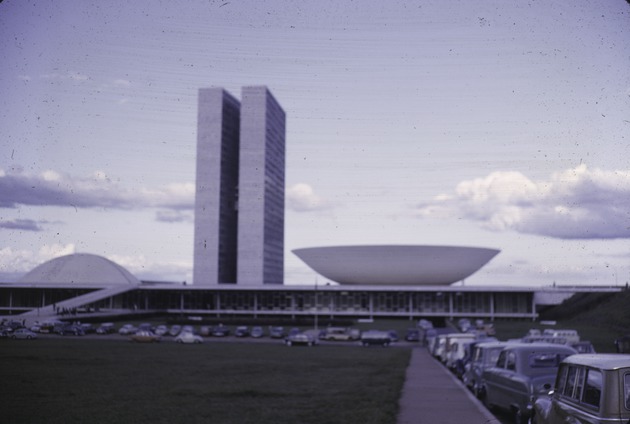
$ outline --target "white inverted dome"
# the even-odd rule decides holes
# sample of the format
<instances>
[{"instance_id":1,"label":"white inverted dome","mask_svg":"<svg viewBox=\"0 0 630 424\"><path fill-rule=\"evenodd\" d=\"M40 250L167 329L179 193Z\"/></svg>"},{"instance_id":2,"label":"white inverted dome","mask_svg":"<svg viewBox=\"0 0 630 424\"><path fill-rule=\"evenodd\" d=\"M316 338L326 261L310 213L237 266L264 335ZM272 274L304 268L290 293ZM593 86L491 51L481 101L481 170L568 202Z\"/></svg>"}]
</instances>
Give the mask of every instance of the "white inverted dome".
<instances>
[{"instance_id":1,"label":"white inverted dome","mask_svg":"<svg viewBox=\"0 0 630 424\"><path fill-rule=\"evenodd\" d=\"M101 256L90 254L72 254L53 259L38 266L21 278L18 282L23 283L79 284L100 285L108 286L115 285L133 285L140 284L139 280L123 267Z\"/></svg>"},{"instance_id":2,"label":"white inverted dome","mask_svg":"<svg viewBox=\"0 0 630 424\"><path fill-rule=\"evenodd\" d=\"M294 253L316 272L329 279L341 284L370 285L448 285L465 279L478 270L501 251L494 249L475 247L406 245L365 245L361 246L348 246L318 247L295 249Z\"/></svg>"}]
</instances>

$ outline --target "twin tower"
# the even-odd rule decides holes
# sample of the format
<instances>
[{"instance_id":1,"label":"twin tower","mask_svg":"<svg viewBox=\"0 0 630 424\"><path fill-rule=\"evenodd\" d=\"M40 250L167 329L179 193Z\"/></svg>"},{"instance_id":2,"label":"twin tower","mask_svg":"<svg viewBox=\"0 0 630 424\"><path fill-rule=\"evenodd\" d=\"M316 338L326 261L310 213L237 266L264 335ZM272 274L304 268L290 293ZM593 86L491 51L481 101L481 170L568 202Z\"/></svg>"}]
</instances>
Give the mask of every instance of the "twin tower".
<instances>
[{"instance_id":1,"label":"twin tower","mask_svg":"<svg viewBox=\"0 0 630 424\"><path fill-rule=\"evenodd\" d=\"M241 102L220 87L199 89L198 113L193 283L199 285L237 284L241 287L283 283L284 251L285 124L285 112L265 86L242 87Z\"/></svg>"}]
</instances>

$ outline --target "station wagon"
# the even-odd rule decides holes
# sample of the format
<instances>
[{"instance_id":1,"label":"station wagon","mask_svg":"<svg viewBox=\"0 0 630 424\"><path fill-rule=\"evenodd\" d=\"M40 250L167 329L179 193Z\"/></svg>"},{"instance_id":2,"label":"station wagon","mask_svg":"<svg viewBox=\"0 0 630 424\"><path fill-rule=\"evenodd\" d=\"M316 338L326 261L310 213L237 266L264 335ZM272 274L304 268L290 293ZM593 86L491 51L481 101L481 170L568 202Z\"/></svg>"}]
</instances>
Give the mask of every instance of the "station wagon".
<instances>
[{"instance_id":1,"label":"station wagon","mask_svg":"<svg viewBox=\"0 0 630 424\"><path fill-rule=\"evenodd\" d=\"M532 414L533 404L536 397L547 394L556 377L558 367L563 359L576 353L574 349L566 345L536 343L508 344L500 353L495 366L487 369L482 373L483 385L483 400L490 409L499 408L510 413L516 423L527 423Z\"/></svg>"},{"instance_id":2,"label":"station wagon","mask_svg":"<svg viewBox=\"0 0 630 424\"><path fill-rule=\"evenodd\" d=\"M553 389L549 396L538 398L535 403L533 421L539 424L565 424L573 423L577 424L626 423L630 422L630 354L578 354L566 358L560 366Z\"/></svg>"}]
</instances>

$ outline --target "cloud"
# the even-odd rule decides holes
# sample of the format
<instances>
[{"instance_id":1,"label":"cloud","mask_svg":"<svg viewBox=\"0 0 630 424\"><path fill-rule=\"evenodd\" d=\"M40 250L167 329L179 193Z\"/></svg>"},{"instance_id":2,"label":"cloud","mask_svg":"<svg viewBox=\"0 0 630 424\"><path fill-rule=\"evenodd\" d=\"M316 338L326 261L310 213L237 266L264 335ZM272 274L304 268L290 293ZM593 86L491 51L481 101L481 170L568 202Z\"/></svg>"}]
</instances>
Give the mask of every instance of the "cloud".
<instances>
[{"instance_id":1,"label":"cloud","mask_svg":"<svg viewBox=\"0 0 630 424\"><path fill-rule=\"evenodd\" d=\"M288 188L287 193L287 204L288 208L294 211L299 212L322 211L333 207L332 203L316 195L314 191L310 185L302 183L298 183Z\"/></svg>"},{"instance_id":2,"label":"cloud","mask_svg":"<svg viewBox=\"0 0 630 424\"><path fill-rule=\"evenodd\" d=\"M173 223L180 223L178 222L190 223L194 222L192 214L188 213L178 210L161 210L156 212L156 219L158 222Z\"/></svg>"},{"instance_id":3,"label":"cloud","mask_svg":"<svg viewBox=\"0 0 630 424\"><path fill-rule=\"evenodd\" d=\"M97 171L93 175L86 177L76 177L50 170L39 174L31 174L19 172L6 172L0 169L0 208L15 208L19 205L44 206L54 206L82 208L136 209L154 207L177 210L189 210L193 208L195 187L193 183L172 184L154 189L145 188L133 189L128 189L116 184L101 171Z\"/></svg>"},{"instance_id":4,"label":"cloud","mask_svg":"<svg viewBox=\"0 0 630 424\"><path fill-rule=\"evenodd\" d=\"M63 245L59 244L44 245L36 253L30 250L15 250L11 247L7 247L0 249L0 281L7 282L12 281L16 281L22 276L37 266L56 257L62 256L75 253L75 244L69 244Z\"/></svg>"},{"instance_id":5,"label":"cloud","mask_svg":"<svg viewBox=\"0 0 630 424\"><path fill-rule=\"evenodd\" d=\"M417 213L421 217L450 218L456 217L476 221L486 228L499 231L508 230L563 239L603 239L630 238L630 170L617 171L591 170L584 164L574 168L553 174L547 181L533 181L519 172L494 172L485 177L458 183L454 193L438 195L431 203L418 205Z\"/></svg>"},{"instance_id":6,"label":"cloud","mask_svg":"<svg viewBox=\"0 0 630 424\"><path fill-rule=\"evenodd\" d=\"M38 232L42 231L42 229L38 222L33 220L27 219L17 219L12 221L0 221L0 229L4 229L17 230Z\"/></svg>"}]
</instances>

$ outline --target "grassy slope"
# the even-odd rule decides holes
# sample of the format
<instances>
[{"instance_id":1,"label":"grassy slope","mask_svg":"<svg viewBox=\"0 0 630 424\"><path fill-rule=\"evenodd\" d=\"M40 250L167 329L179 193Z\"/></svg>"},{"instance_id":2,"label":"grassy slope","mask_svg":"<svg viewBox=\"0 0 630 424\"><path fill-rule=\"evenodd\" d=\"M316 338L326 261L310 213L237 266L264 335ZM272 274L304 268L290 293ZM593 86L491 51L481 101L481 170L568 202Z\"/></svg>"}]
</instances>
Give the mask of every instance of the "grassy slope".
<instances>
[{"instance_id":1,"label":"grassy slope","mask_svg":"<svg viewBox=\"0 0 630 424\"><path fill-rule=\"evenodd\" d=\"M617 293L604 294L592 293L576 294L558 306L550 309L541 315L540 320L552 320L557 321L556 328L572 328L578 330L582 339L591 341L599 353L615 352L614 339L625 334L630 334L630 289ZM502 339L522 337L529 328L550 328L536 323L525 321L504 321L495 323L498 335Z\"/></svg>"},{"instance_id":2,"label":"grassy slope","mask_svg":"<svg viewBox=\"0 0 630 424\"><path fill-rule=\"evenodd\" d=\"M0 346L0 373L3 383L0 387L0 397L3 401L2 421L13 423L128 423L132 422L169 423L177 422L198 423L363 423L395 423L399 398L410 353L409 349L352 348L344 347L291 348L274 344L207 343L201 346L168 344L141 345L127 342L92 340L42 339L35 341L1 341Z\"/></svg>"}]
</instances>

